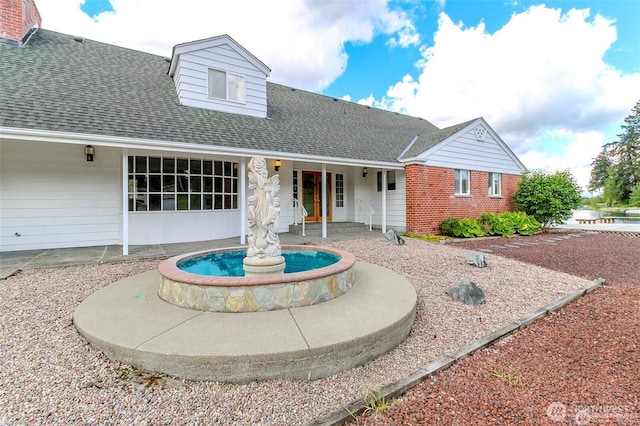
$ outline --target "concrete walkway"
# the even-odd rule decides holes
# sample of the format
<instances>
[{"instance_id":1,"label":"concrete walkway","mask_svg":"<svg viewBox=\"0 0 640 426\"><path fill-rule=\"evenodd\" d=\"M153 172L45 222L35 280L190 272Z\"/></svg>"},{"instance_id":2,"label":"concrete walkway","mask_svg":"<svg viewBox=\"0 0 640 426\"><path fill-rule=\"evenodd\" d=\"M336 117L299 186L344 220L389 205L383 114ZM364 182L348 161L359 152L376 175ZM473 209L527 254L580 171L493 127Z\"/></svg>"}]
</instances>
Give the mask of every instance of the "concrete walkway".
<instances>
[{"instance_id":1,"label":"concrete walkway","mask_svg":"<svg viewBox=\"0 0 640 426\"><path fill-rule=\"evenodd\" d=\"M37 269L62 266L108 263L128 260L166 258L185 253L218 248L240 246L239 237L227 239L185 243L145 245L139 246L129 246L129 256L122 256L122 246L115 245L71 248L33 250L6 252L0 252L0 280L10 276L21 270ZM327 239L314 235L303 236L291 233L279 233L281 244L318 244L324 241L335 241L362 238L384 238L384 234L378 228L370 232L364 224L361 229L333 230L329 232ZM640 224L583 224L572 223L556 226L555 229L579 230L601 232L630 233L636 233L640 235Z\"/></svg>"},{"instance_id":2,"label":"concrete walkway","mask_svg":"<svg viewBox=\"0 0 640 426\"><path fill-rule=\"evenodd\" d=\"M68 248L32 250L5 252L0 252L0 280L10 276L21 270L40 269L45 268L89 264L98 264L143 259L163 259L181 254L211 249L241 246L239 237L225 239L185 243L161 244L134 246L129 246L129 255L122 256L122 246L116 245ZM370 231L363 225L361 229L352 229L329 232L327 239L312 235L303 236L292 233L279 233L280 240L283 245L304 244L318 244L324 241L336 241L363 238L385 238L380 229Z\"/></svg>"}]
</instances>

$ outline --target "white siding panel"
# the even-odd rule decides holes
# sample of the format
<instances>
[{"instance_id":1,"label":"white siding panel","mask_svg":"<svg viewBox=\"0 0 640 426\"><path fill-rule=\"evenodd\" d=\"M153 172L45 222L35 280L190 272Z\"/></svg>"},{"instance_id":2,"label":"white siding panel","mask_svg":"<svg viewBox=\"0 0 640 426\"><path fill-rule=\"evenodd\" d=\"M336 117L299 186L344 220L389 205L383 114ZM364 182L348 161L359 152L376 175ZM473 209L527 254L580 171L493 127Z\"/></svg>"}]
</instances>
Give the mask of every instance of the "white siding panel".
<instances>
[{"instance_id":1,"label":"white siding panel","mask_svg":"<svg viewBox=\"0 0 640 426\"><path fill-rule=\"evenodd\" d=\"M119 243L121 218L120 205L120 160L117 150L97 147L95 162L86 162L82 145L47 144L21 141L1 141L0 146L0 251L7 251L44 248L87 246Z\"/></svg>"},{"instance_id":2,"label":"white siding panel","mask_svg":"<svg viewBox=\"0 0 640 426\"><path fill-rule=\"evenodd\" d=\"M177 67L174 79L180 102L184 105L260 117L266 117L266 77L262 71L256 67L237 52L226 45L221 45L213 48L184 53L180 57L180 61ZM208 68L218 69L244 76L245 80L245 103L231 102L208 98Z\"/></svg>"},{"instance_id":3,"label":"white siding panel","mask_svg":"<svg viewBox=\"0 0 640 426\"><path fill-rule=\"evenodd\" d=\"M497 141L487 131L485 139L481 141L477 140L474 132L470 130L452 141L442 144L442 146L430 153L425 164L429 165L447 168L464 169L513 174L520 174L521 171L519 167Z\"/></svg>"},{"instance_id":4,"label":"white siding panel","mask_svg":"<svg viewBox=\"0 0 640 426\"><path fill-rule=\"evenodd\" d=\"M142 212L129 214L129 244L134 245L141 245L211 240L235 237L240 235L240 210L216 210L214 211L190 212Z\"/></svg>"}]
</instances>

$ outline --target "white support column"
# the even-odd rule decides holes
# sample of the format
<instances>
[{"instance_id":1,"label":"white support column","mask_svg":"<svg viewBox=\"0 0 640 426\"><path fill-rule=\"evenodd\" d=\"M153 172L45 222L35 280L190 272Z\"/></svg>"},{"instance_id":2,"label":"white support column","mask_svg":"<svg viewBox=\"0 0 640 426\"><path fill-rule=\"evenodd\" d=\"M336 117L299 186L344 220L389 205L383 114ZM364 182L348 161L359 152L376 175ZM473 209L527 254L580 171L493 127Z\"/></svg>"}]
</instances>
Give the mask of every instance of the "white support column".
<instances>
[{"instance_id":1,"label":"white support column","mask_svg":"<svg viewBox=\"0 0 640 426\"><path fill-rule=\"evenodd\" d=\"M382 233L386 233L387 211L387 201L386 203L387 195L387 171L382 169L382 198L381 202L382 206Z\"/></svg>"},{"instance_id":2,"label":"white support column","mask_svg":"<svg viewBox=\"0 0 640 426\"><path fill-rule=\"evenodd\" d=\"M247 211L246 204L246 161L244 157L240 161L240 173L239 190L240 218L240 244L244 245L246 242Z\"/></svg>"},{"instance_id":3,"label":"white support column","mask_svg":"<svg viewBox=\"0 0 640 426\"><path fill-rule=\"evenodd\" d=\"M326 192L327 184L327 178L326 165L324 162L322 165L321 191L322 203L321 209L322 215L322 238L325 239L327 238L327 190Z\"/></svg>"},{"instance_id":4,"label":"white support column","mask_svg":"<svg viewBox=\"0 0 640 426\"><path fill-rule=\"evenodd\" d=\"M122 252L123 256L127 256L129 253L129 223L128 200L129 185L128 176L128 153L127 149L123 149L122 154Z\"/></svg>"}]
</instances>

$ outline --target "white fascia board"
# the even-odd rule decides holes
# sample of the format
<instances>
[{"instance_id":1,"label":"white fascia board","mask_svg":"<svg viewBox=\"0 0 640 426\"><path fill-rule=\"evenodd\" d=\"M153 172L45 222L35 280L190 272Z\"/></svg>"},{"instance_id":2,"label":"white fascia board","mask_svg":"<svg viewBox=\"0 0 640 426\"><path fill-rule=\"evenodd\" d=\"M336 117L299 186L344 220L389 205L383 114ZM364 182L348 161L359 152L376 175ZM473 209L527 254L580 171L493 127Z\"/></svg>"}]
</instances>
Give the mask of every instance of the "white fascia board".
<instances>
[{"instance_id":1,"label":"white fascia board","mask_svg":"<svg viewBox=\"0 0 640 426\"><path fill-rule=\"evenodd\" d=\"M400 170L404 170L404 165L398 163L377 161L369 161L361 159L343 158L320 156L313 156L289 152L282 152L241 148L202 145L178 142L108 136L15 128L0 127L0 139L23 140L50 143L57 143L83 145L91 144L95 146L146 150L181 153L249 157L258 155L269 158L277 158L282 160L311 162L312 163L359 167L367 167Z\"/></svg>"}]
</instances>

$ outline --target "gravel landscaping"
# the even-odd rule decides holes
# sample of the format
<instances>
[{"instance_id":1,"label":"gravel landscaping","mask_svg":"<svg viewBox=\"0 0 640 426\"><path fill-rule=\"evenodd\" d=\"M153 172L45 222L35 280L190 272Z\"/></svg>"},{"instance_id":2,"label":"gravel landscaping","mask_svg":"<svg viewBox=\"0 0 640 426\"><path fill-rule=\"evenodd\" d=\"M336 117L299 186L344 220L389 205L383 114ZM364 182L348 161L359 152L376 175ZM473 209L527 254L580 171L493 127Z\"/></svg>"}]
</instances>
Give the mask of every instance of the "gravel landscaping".
<instances>
[{"instance_id":1,"label":"gravel landscaping","mask_svg":"<svg viewBox=\"0 0 640 426\"><path fill-rule=\"evenodd\" d=\"M499 255L594 279L599 276L606 279L606 285L572 302L561 310L534 323L527 328L467 357L448 369L427 379L398 398L384 403L392 406L380 413L368 412L350 424L369 425L475 424L546 425L631 425L640 424L640 346L638 339L640 332L640 237L601 233L559 242L555 245L528 245L520 249L493 249ZM565 236L561 234L502 240L477 240L460 243L459 247L491 250L490 246L523 242L539 242L546 239Z\"/></svg>"},{"instance_id":2,"label":"gravel landscaping","mask_svg":"<svg viewBox=\"0 0 640 426\"><path fill-rule=\"evenodd\" d=\"M602 242L602 234L583 234L550 243L539 236L528 239L535 244L486 253L488 268L477 268L466 263L465 255L479 248L462 244L436 244L410 239L402 246L391 245L383 238L335 242L328 245L353 252L359 260L381 265L405 275L418 292L418 314L411 334L398 348L366 365L317 381L274 381L237 385L208 382L190 382L143 372L110 360L86 343L73 327L72 314L79 302L96 290L120 278L155 268L159 261L144 261L23 271L0 282L0 352L4 358L0 366L0 425L29 424L154 424L304 425L361 397L364 390L374 390L403 377L442 356L583 286L600 276L597 269L587 268L590 272L579 277L573 269L564 270L561 256L593 245L614 251L622 243L638 261L640 238L619 236ZM549 392L542 394L540 402L529 410L530 396L521 399L508 384L491 376L491 368L501 368L524 379L525 389L535 393L542 383L555 390L559 375L544 371L554 366L555 345L548 354L543 347L533 345L538 339L534 327L548 327L541 331L560 334L559 327L549 326L571 308L587 305L586 317L575 317L572 333L583 335L592 329L581 326L590 311L601 311L597 304L616 295L610 288L626 284L614 284L571 303L569 307L466 359L433 378L437 385L446 374L459 374L459 380L427 397L418 393L414 400L423 401L413 416L411 407L402 408L403 401L411 400L411 390L381 416L360 417L360 424L419 424L425 419L442 419L442 425L459 423L469 415L492 422L512 423L512 418L491 417L515 407L533 411L532 417L521 417L526 424L545 415L538 408L559 400L571 408L594 403L577 392L571 400ZM492 367L479 367L481 380L502 386L509 403L497 400L497 409L486 411L486 404L448 418L446 414L459 409L440 403L441 411L431 402L456 398L464 392L488 404L500 394L478 381L475 394L468 386L478 378L462 375L465 360L479 359ZM487 302L475 307L455 302L444 292L446 288L464 281L473 281L486 292ZM585 379L573 379L574 371L593 366L573 354L574 365L563 358L566 392L592 387ZM637 333L638 288L627 286L623 299L635 299L635 315L625 315L622 324L627 333ZM617 365L609 373L638 384L637 357L630 346L620 360L636 357L634 375ZM617 263L618 276L638 281L637 265ZM624 387L615 391L627 393L615 403L624 406L638 403L637 384L635 394ZM537 359L535 372L509 362L529 357ZM510 259L506 253L531 253L526 259ZM615 310L601 324L611 330ZM618 337L616 348L636 339ZM539 265L524 262L540 257ZM579 262L594 261L585 255ZM583 344L578 353L589 349ZM544 339L555 341L553 334Z\"/></svg>"}]
</instances>

